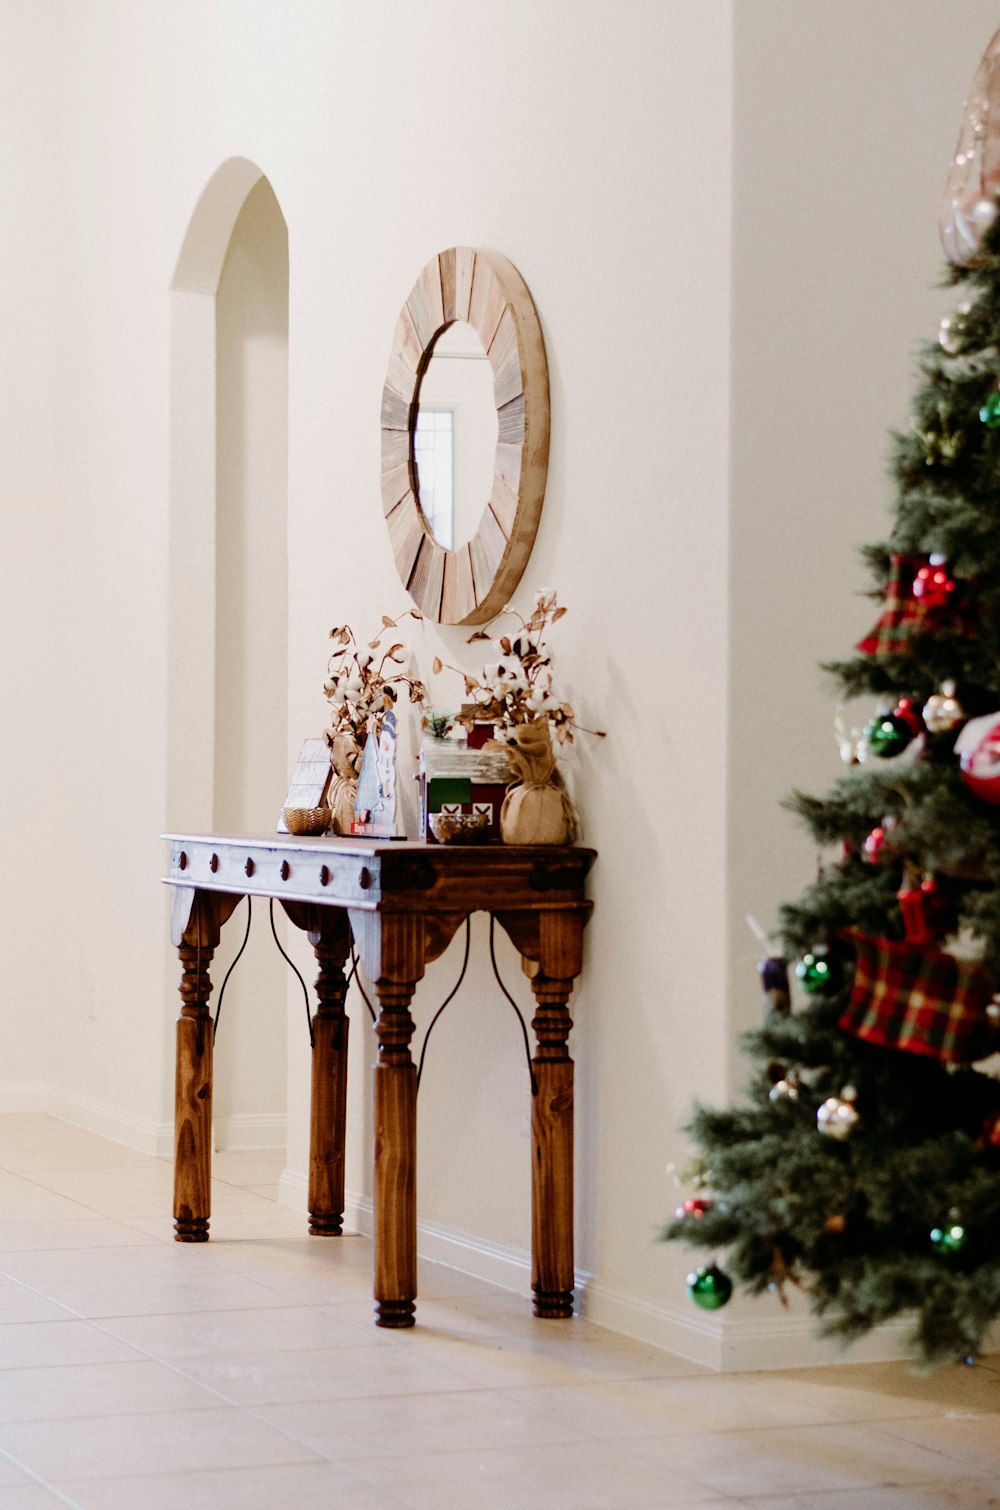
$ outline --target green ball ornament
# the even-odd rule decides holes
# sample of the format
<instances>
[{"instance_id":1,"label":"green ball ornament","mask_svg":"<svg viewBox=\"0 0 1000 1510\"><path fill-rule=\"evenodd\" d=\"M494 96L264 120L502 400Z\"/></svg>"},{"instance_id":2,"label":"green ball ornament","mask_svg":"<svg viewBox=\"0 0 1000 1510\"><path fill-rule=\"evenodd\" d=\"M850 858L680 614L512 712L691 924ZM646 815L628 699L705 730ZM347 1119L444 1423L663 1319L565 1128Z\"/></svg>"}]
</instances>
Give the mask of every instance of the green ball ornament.
<instances>
[{"instance_id":1,"label":"green ball ornament","mask_svg":"<svg viewBox=\"0 0 1000 1510\"><path fill-rule=\"evenodd\" d=\"M720 1268L713 1264L701 1267L688 1275L686 1283L689 1296L701 1308L707 1310L716 1310L727 1304L731 1297L733 1288L732 1281Z\"/></svg>"},{"instance_id":2,"label":"green ball ornament","mask_svg":"<svg viewBox=\"0 0 1000 1510\"><path fill-rule=\"evenodd\" d=\"M960 1253L967 1243L967 1236L965 1228L960 1222L949 1219L946 1223L934 1227L930 1233L930 1242L935 1252L947 1257Z\"/></svg>"},{"instance_id":3,"label":"green ball ornament","mask_svg":"<svg viewBox=\"0 0 1000 1510\"><path fill-rule=\"evenodd\" d=\"M863 735L868 751L878 758L891 758L903 752L914 738L914 731L905 719L894 713L879 714L866 725Z\"/></svg>"},{"instance_id":4,"label":"green ball ornament","mask_svg":"<svg viewBox=\"0 0 1000 1510\"><path fill-rule=\"evenodd\" d=\"M795 968L795 974L803 989L810 995L834 994L840 987L840 972L837 960L824 950L816 949L804 955Z\"/></svg>"},{"instance_id":5,"label":"green ball ornament","mask_svg":"<svg viewBox=\"0 0 1000 1510\"><path fill-rule=\"evenodd\" d=\"M1000 391L994 391L989 396L979 412L980 419L985 426L990 429L1000 428Z\"/></svg>"}]
</instances>

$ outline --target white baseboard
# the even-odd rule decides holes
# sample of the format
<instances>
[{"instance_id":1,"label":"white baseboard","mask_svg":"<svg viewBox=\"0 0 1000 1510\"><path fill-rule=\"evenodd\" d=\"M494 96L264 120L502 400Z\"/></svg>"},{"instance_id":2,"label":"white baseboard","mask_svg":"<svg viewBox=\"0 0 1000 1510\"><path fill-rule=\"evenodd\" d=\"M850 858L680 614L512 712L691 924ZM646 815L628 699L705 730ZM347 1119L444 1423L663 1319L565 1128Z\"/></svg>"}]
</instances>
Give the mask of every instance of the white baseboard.
<instances>
[{"instance_id":1,"label":"white baseboard","mask_svg":"<svg viewBox=\"0 0 1000 1510\"><path fill-rule=\"evenodd\" d=\"M785 1311L770 1297L741 1304L743 1314L703 1313L686 1301L683 1308L659 1302L577 1270L576 1289L580 1313L595 1324L721 1372L744 1372L783 1368L823 1366L844 1362L893 1362L911 1356L907 1341L912 1327L906 1318L880 1326L846 1348L839 1340L817 1338L814 1320L805 1310ZM422 1256L526 1295L530 1294L531 1256L524 1250L488 1242L468 1233L433 1222L418 1221L418 1253ZM351 1192L346 1196L345 1227L370 1236L372 1231L372 1198ZM284 1172L279 1199L298 1210L306 1210L306 1176ZM987 1350L1000 1350L1000 1326L996 1327Z\"/></svg>"},{"instance_id":2,"label":"white baseboard","mask_svg":"<svg viewBox=\"0 0 1000 1510\"><path fill-rule=\"evenodd\" d=\"M44 1113L137 1151L163 1158L172 1158L174 1153L174 1130L172 1121L157 1121L124 1113L119 1109L83 1096L65 1093L41 1082L0 1082L0 1113ZM214 1119L215 1149L284 1148L286 1121L284 1114L238 1114Z\"/></svg>"},{"instance_id":3,"label":"white baseboard","mask_svg":"<svg viewBox=\"0 0 1000 1510\"><path fill-rule=\"evenodd\" d=\"M666 1304L651 1301L646 1297L592 1277L585 1280L578 1298L580 1313L595 1324L711 1368L721 1369L721 1317L692 1310L693 1314Z\"/></svg>"},{"instance_id":4,"label":"white baseboard","mask_svg":"<svg viewBox=\"0 0 1000 1510\"><path fill-rule=\"evenodd\" d=\"M471 1234L428 1221L418 1221L417 1233L418 1253L422 1258L447 1265L525 1295L530 1294L531 1257L527 1251L486 1241ZM373 1205L371 1197L355 1192L347 1192L345 1196L344 1229L371 1237L373 1229ZM308 1180L304 1173L285 1169L279 1180L279 1203L301 1213L308 1209Z\"/></svg>"},{"instance_id":5,"label":"white baseboard","mask_svg":"<svg viewBox=\"0 0 1000 1510\"><path fill-rule=\"evenodd\" d=\"M0 1083L0 1114L14 1114L39 1113L45 1111L46 1086L41 1082L27 1082L8 1081Z\"/></svg>"},{"instance_id":6,"label":"white baseboard","mask_svg":"<svg viewBox=\"0 0 1000 1510\"><path fill-rule=\"evenodd\" d=\"M0 1082L0 1113L43 1113L141 1152L154 1155L159 1153L164 1125L147 1118L137 1117L112 1106L84 1096L64 1093L42 1082ZM170 1150L172 1154L172 1129L168 1129L170 1136Z\"/></svg>"},{"instance_id":7,"label":"white baseboard","mask_svg":"<svg viewBox=\"0 0 1000 1510\"><path fill-rule=\"evenodd\" d=\"M285 1168L279 1179L278 1203L302 1214L308 1212L308 1179L306 1174Z\"/></svg>"},{"instance_id":8,"label":"white baseboard","mask_svg":"<svg viewBox=\"0 0 1000 1510\"><path fill-rule=\"evenodd\" d=\"M531 1265L530 1253L524 1250L491 1242L464 1231L422 1219L417 1226L417 1244L419 1256L526 1295L530 1294ZM371 1197L349 1192L346 1196L345 1222L355 1230L369 1236L373 1229L373 1207Z\"/></svg>"},{"instance_id":9,"label":"white baseboard","mask_svg":"<svg viewBox=\"0 0 1000 1510\"><path fill-rule=\"evenodd\" d=\"M911 1327L903 1320L880 1326L847 1348L838 1340L817 1338L813 1319L808 1313L792 1313L779 1309L779 1303L763 1297L759 1302L745 1301L740 1308L744 1314L698 1312L689 1302L684 1308L652 1301L646 1297L592 1278L586 1285L581 1304L582 1313L597 1324L716 1370L731 1372L828 1365L840 1362L889 1362L908 1357L907 1340Z\"/></svg>"},{"instance_id":10,"label":"white baseboard","mask_svg":"<svg viewBox=\"0 0 1000 1510\"><path fill-rule=\"evenodd\" d=\"M793 1295L788 1311L770 1296L734 1302L734 1310L715 1314L648 1301L645 1297L591 1278L585 1287L580 1312L597 1324L725 1373L834 1365L840 1363L878 1363L914 1359L909 1340L913 1330L912 1318L904 1316L880 1326L851 1343L816 1335L816 1322L801 1299ZM983 1353L1000 1351L1000 1322L986 1336Z\"/></svg>"},{"instance_id":11,"label":"white baseboard","mask_svg":"<svg viewBox=\"0 0 1000 1510\"><path fill-rule=\"evenodd\" d=\"M267 1114L237 1114L214 1118L214 1137L216 1149L284 1149L286 1144L286 1118L284 1113Z\"/></svg>"}]
</instances>

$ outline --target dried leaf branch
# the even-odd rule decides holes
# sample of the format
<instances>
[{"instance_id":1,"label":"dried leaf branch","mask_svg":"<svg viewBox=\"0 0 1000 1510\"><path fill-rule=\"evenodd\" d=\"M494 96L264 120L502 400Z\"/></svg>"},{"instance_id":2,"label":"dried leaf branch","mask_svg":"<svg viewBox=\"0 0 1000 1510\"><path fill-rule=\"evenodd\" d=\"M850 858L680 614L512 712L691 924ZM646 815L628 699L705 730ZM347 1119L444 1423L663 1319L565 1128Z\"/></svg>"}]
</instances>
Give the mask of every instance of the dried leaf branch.
<instances>
[{"instance_id":1,"label":"dried leaf branch","mask_svg":"<svg viewBox=\"0 0 1000 1510\"><path fill-rule=\"evenodd\" d=\"M372 719L378 721L383 713L395 705L401 688L406 688L410 702L423 705L426 699L426 688L409 667L404 641L394 641L383 649L381 633L361 648L350 625L331 628L329 638L335 642L328 663L324 692L330 706L327 740L331 745L336 734L349 734L359 746L364 745ZM403 619L423 617L415 610L407 610L395 619L382 615L382 631L396 629Z\"/></svg>"},{"instance_id":2,"label":"dried leaf branch","mask_svg":"<svg viewBox=\"0 0 1000 1510\"><path fill-rule=\"evenodd\" d=\"M545 642L547 629L566 614L566 608L558 605L556 592L539 594L527 621L507 605L502 616L515 618L521 628L494 638L482 629L470 635L468 643L486 642L495 646L497 659L485 667L479 679L448 664L448 668L463 678L467 701L460 709L455 720L469 728L476 722L490 722L505 728L548 720L558 744L573 742L574 730L604 738L604 731L587 729L577 723L574 710L568 702L560 701L555 692L550 658ZM447 665L436 657L432 669L436 675Z\"/></svg>"}]
</instances>

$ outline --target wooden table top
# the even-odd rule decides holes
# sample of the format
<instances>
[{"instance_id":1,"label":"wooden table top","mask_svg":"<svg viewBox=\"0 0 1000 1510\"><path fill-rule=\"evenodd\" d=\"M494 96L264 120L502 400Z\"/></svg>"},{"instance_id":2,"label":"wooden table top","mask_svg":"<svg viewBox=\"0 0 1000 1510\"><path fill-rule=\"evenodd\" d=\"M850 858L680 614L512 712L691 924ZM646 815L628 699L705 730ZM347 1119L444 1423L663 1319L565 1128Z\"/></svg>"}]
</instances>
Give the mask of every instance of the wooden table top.
<instances>
[{"instance_id":1,"label":"wooden table top","mask_svg":"<svg viewBox=\"0 0 1000 1510\"><path fill-rule=\"evenodd\" d=\"M167 885L371 910L476 910L580 904L587 874L597 854L591 849L573 846L438 845L419 840L388 840L348 836L297 837L289 834L223 835L171 833L162 836L170 845L170 874L163 879Z\"/></svg>"}]
</instances>

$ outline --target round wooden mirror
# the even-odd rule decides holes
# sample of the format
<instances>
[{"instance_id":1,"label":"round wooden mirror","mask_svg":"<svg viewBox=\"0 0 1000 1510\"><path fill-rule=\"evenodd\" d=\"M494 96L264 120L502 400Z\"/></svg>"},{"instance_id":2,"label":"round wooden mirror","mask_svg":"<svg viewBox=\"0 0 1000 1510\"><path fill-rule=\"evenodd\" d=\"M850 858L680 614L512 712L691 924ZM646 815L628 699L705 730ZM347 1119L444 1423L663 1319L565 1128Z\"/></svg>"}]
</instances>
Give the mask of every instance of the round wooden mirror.
<instances>
[{"instance_id":1,"label":"round wooden mirror","mask_svg":"<svg viewBox=\"0 0 1000 1510\"><path fill-rule=\"evenodd\" d=\"M499 253L460 246L441 253L425 266L403 307L395 331L382 402L382 499L397 571L418 608L428 619L447 624L480 624L494 617L509 600L530 557L544 496L549 444L549 408L547 366L541 329L532 299L516 268ZM421 401L421 389L429 368L449 352L454 360L478 355L468 341L439 339L457 323L471 327L492 372L492 414L482 415L483 398L465 415L459 402L451 403L437 373L433 401ZM491 490L476 508L477 525L472 533L460 523L468 498L447 518L448 498L454 498L455 456L469 432L484 433L486 420L495 439ZM440 481L431 504L431 470Z\"/></svg>"}]
</instances>

